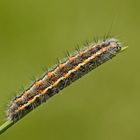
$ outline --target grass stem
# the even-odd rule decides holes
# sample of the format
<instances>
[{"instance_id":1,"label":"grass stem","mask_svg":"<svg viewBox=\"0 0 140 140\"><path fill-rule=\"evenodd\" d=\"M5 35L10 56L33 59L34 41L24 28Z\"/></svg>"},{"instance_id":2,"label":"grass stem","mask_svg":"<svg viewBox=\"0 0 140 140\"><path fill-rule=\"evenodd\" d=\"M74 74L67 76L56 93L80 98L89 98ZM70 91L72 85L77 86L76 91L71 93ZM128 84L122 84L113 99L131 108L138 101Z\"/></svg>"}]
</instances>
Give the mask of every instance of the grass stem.
<instances>
[{"instance_id":1,"label":"grass stem","mask_svg":"<svg viewBox=\"0 0 140 140\"><path fill-rule=\"evenodd\" d=\"M14 122L9 120L7 121L2 125L0 127L0 135L10 127L14 124Z\"/></svg>"}]
</instances>

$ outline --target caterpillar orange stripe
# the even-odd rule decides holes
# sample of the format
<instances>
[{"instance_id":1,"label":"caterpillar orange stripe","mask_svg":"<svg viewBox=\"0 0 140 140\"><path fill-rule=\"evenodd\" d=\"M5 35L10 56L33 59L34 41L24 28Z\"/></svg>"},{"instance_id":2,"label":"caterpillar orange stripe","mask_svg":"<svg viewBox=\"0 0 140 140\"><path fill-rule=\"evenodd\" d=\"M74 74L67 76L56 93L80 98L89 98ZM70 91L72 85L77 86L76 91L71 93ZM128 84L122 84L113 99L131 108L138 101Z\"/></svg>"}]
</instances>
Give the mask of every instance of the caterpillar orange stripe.
<instances>
[{"instance_id":1,"label":"caterpillar orange stripe","mask_svg":"<svg viewBox=\"0 0 140 140\"><path fill-rule=\"evenodd\" d=\"M108 38L97 43L91 43L82 49L80 49L72 55L70 55L64 60L66 61L61 62L53 69L49 71L41 78L35 82L25 91L20 95L16 97L11 102L7 110L7 116L8 120L15 121L19 120L21 118L27 114L27 112L31 111L32 110L44 102L64 88L66 87L76 80L80 78L87 73L113 57L122 49L121 45L116 39L112 38Z\"/></svg>"}]
</instances>

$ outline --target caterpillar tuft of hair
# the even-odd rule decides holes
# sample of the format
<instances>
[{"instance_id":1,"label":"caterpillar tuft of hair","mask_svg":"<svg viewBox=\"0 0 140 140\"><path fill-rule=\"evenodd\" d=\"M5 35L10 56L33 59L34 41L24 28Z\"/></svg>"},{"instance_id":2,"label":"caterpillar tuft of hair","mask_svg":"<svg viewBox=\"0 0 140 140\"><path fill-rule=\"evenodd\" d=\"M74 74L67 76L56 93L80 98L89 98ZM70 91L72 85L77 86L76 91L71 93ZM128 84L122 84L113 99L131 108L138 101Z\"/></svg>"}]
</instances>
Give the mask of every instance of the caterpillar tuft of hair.
<instances>
[{"instance_id":1,"label":"caterpillar tuft of hair","mask_svg":"<svg viewBox=\"0 0 140 140\"><path fill-rule=\"evenodd\" d=\"M97 41L99 42L93 43L88 43L86 47L79 49L73 54L68 56L63 62L61 60L59 63L56 67L51 70L47 71L45 75L41 78L36 81L26 90L20 95L16 97L11 101L6 113L7 115L7 119L11 121L15 122L24 116L29 112L41 104L45 102L54 95L58 93L59 93L59 91L63 89L75 81L83 76L87 73L113 57L122 49L122 47L118 40L117 40L113 38L106 38L108 39Z\"/></svg>"}]
</instances>

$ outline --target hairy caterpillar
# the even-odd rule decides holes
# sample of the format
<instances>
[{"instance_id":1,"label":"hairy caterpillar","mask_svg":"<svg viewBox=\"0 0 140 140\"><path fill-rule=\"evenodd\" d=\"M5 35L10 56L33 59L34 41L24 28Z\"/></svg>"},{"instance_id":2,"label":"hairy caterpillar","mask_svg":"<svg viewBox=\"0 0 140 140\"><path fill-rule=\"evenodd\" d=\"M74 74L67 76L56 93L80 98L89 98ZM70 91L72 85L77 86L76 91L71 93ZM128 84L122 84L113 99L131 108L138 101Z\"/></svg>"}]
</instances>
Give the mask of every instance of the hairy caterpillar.
<instances>
[{"instance_id":1,"label":"hairy caterpillar","mask_svg":"<svg viewBox=\"0 0 140 140\"><path fill-rule=\"evenodd\" d=\"M44 102L64 88L66 87L76 80L80 78L87 73L98 66L115 56L122 48L120 43L116 39L112 38L107 38L107 39L99 41L96 43L90 43L84 48L78 49L78 51L72 55L69 55L66 60L65 59L62 63L60 60L60 63L53 69L49 71L42 77L36 81L25 91L20 95L14 98L11 102L7 110L7 119L14 122L18 120L27 114L27 112L31 111L32 110Z\"/></svg>"}]
</instances>

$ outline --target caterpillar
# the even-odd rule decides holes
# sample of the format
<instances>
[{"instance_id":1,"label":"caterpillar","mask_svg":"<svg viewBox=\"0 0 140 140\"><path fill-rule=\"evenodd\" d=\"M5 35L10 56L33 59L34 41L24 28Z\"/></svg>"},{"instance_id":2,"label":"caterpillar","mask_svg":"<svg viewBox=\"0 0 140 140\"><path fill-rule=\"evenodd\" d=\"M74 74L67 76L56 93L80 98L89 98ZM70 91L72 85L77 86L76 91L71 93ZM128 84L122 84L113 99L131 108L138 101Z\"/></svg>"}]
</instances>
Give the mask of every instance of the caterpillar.
<instances>
[{"instance_id":1,"label":"caterpillar","mask_svg":"<svg viewBox=\"0 0 140 140\"><path fill-rule=\"evenodd\" d=\"M111 38L106 38L108 39L101 40L95 43L90 43L86 46L83 48L78 49L74 54L70 55L68 55L66 59L62 61L60 61L58 65L54 68L46 72L41 78L36 81L26 90L20 95L11 100L11 101L6 112L7 118L9 120L14 122L18 120L24 116L30 111L34 109L41 104L45 102L54 95L58 93L59 93L59 91L63 89L72 83L100 65L115 56L122 48L121 44L120 43L117 39Z\"/></svg>"}]
</instances>

